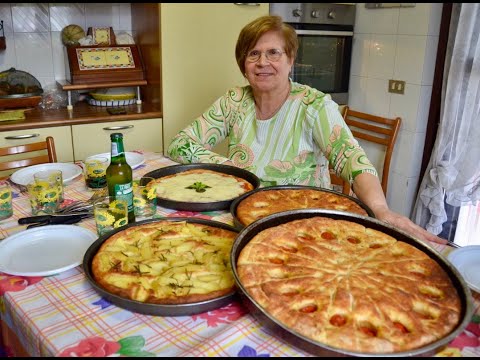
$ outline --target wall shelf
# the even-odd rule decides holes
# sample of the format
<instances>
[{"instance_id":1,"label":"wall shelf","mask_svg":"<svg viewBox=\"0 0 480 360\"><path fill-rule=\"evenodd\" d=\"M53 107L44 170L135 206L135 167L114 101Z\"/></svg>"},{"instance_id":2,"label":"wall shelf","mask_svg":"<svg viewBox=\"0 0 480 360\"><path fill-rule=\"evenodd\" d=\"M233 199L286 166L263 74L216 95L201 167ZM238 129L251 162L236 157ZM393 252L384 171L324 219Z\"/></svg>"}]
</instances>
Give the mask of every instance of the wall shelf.
<instances>
[{"instance_id":1,"label":"wall shelf","mask_svg":"<svg viewBox=\"0 0 480 360\"><path fill-rule=\"evenodd\" d=\"M67 109L72 110L73 108L71 96L71 91L76 90L96 89L101 88L127 87L131 87L135 86L137 88L136 103L139 106L142 102L140 92L140 86L148 85L146 80L119 81L115 82L101 82L93 84L79 84L75 85L66 80L57 80L57 84L62 87L63 91L67 91L68 101Z\"/></svg>"}]
</instances>

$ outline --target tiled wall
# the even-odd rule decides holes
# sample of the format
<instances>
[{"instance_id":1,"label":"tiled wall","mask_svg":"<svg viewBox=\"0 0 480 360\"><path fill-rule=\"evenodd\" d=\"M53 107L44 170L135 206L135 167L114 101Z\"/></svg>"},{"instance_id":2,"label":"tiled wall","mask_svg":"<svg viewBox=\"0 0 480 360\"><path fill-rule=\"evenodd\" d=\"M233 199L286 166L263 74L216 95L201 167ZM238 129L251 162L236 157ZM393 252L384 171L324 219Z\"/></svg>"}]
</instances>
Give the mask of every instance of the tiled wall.
<instances>
[{"instance_id":1,"label":"tiled wall","mask_svg":"<svg viewBox=\"0 0 480 360\"><path fill-rule=\"evenodd\" d=\"M61 41L61 32L64 27L71 24L76 24L80 26L87 32L88 27L99 26L111 26L116 33L125 31L131 34L131 18L130 3L1 3L0 8L0 20L3 20L6 40L6 50L0 50L0 72L12 67L28 72L37 78L44 88L50 84L54 84L55 80L66 79L64 47Z\"/></svg>"},{"instance_id":2,"label":"tiled wall","mask_svg":"<svg viewBox=\"0 0 480 360\"><path fill-rule=\"evenodd\" d=\"M409 217L415 200L417 184L419 180L429 110L442 10L442 3L416 3L416 7L402 8L366 9L364 3L357 3L356 8L356 21L354 34L349 96L349 106L357 110L382 116L402 117L402 124L392 157L387 195L387 201L392 209ZM388 93L388 79L406 80L405 95ZM375 160L380 159L379 150L371 148L367 154Z\"/></svg>"}]
</instances>

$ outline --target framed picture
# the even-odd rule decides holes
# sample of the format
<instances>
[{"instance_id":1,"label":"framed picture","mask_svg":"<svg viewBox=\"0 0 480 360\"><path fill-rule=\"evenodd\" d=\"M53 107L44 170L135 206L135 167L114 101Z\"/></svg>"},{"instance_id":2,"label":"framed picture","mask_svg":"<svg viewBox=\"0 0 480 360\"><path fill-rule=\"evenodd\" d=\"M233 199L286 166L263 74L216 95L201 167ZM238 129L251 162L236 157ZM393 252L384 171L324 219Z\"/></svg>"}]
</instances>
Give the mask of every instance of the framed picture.
<instances>
[{"instance_id":1,"label":"framed picture","mask_svg":"<svg viewBox=\"0 0 480 360\"><path fill-rule=\"evenodd\" d=\"M67 47L67 51L71 78L70 81L73 84L90 84L111 81L121 81L144 80L145 77L142 60L137 45L113 45L111 46L73 46Z\"/></svg>"}]
</instances>

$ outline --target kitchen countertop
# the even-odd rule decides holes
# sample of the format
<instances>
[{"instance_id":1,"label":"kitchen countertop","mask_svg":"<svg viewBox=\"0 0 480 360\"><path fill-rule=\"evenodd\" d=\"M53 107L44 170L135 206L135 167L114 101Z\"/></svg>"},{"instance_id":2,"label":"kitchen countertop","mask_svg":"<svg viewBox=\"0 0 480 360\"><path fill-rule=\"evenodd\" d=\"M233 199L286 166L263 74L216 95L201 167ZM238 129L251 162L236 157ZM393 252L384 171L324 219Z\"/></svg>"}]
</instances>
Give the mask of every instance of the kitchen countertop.
<instances>
[{"instance_id":1,"label":"kitchen countertop","mask_svg":"<svg viewBox=\"0 0 480 360\"><path fill-rule=\"evenodd\" d=\"M107 107L93 106L83 102L78 102L73 106L73 110L69 110L65 107L57 110L44 110L39 107L25 111L25 119L21 120L0 121L0 131L22 130L25 129L50 127L103 122L136 120L162 117L162 112L160 109L160 104L155 104L144 102L140 105L121 106L127 110L127 114L123 115L112 115L107 112Z\"/></svg>"}]
</instances>

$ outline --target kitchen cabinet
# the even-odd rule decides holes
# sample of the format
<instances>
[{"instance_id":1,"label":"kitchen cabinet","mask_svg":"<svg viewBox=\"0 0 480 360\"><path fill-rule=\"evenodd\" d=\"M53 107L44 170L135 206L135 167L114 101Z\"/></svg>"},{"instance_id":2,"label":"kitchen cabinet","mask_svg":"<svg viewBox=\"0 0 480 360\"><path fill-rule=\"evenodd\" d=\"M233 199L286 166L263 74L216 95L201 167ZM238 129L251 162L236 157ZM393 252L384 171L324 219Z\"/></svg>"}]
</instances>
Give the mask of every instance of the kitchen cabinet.
<instances>
[{"instance_id":1,"label":"kitchen cabinet","mask_svg":"<svg viewBox=\"0 0 480 360\"><path fill-rule=\"evenodd\" d=\"M163 145L162 136L162 119L156 118L142 120L110 122L76 125L72 125L73 149L75 161L82 161L87 157L99 153L111 152L111 147L110 134L116 132L120 132L124 134L124 141L125 151L131 151L139 149L148 149L149 151L162 152Z\"/></svg>"},{"instance_id":2,"label":"kitchen cabinet","mask_svg":"<svg viewBox=\"0 0 480 360\"><path fill-rule=\"evenodd\" d=\"M247 84L237 65L235 57L235 45L240 31L245 25L259 16L268 15L269 9L268 3L238 5L233 3L192 3L176 4L170 3L152 4L132 3L132 26L136 41L140 46L147 70L148 94L143 97L152 99L151 94L156 90L161 99L163 118L163 137L164 151L168 146L173 136L190 123L231 87L238 85L242 86ZM216 150L226 154L226 146ZM156 89L150 87L156 83Z\"/></svg>"},{"instance_id":3,"label":"kitchen cabinet","mask_svg":"<svg viewBox=\"0 0 480 360\"><path fill-rule=\"evenodd\" d=\"M5 131L0 132L0 147L4 147L27 144L41 141L45 141L46 137L51 136L54 138L57 157L58 162L71 162L74 160L73 151L71 126L59 126L57 127L31 128L31 129Z\"/></svg>"}]
</instances>

